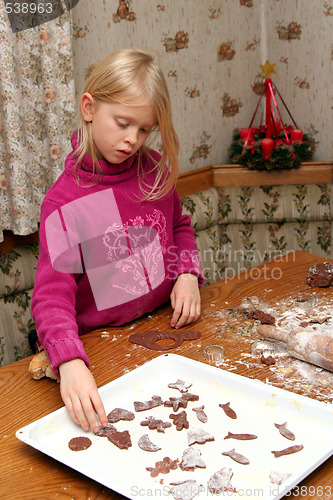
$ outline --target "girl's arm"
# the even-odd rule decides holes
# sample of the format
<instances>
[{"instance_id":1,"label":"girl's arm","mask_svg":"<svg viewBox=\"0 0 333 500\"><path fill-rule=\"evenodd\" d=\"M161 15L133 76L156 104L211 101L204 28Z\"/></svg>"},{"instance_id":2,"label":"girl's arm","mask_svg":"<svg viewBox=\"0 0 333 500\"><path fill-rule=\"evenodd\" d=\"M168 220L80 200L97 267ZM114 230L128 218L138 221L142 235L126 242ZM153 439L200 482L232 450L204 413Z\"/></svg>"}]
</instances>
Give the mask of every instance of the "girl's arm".
<instances>
[{"instance_id":1,"label":"girl's arm","mask_svg":"<svg viewBox=\"0 0 333 500\"><path fill-rule=\"evenodd\" d=\"M45 224L47 217L59 208L57 204L46 200L42 205L40 232L40 248L34 289L32 301L32 312L39 338L46 352L53 371L60 379L60 392L67 409L73 420L87 430L91 427L94 431L99 429L98 418L102 426L107 425L107 417L93 377L89 369L90 364L82 342L79 337L75 306L77 285L75 275L69 272L60 272L53 267L46 237ZM74 269L76 266L75 257L66 254L66 264Z\"/></svg>"},{"instance_id":2,"label":"girl's arm","mask_svg":"<svg viewBox=\"0 0 333 500\"><path fill-rule=\"evenodd\" d=\"M91 428L95 433L99 430L100 426L96 416L97 415L102 426L107 426L108 422L105 410L97 389L95 381L90 371L87 367L82 359L77 358L59 365L60 379L60 390L62 398L70 415L74 421L87 431Z\"/></svg>"},{"instance_id":3,"label":"girl's arm","mask_svg":"<svg viewBox=\"0 0 333 500\"><path fill-rule=\"evenodd\" d=\"M189 273L184 273L179 275L171 293L171 305L173 309L173 314L170 323L171 327L179 328L195 321L200 317L201 309L201 301L198 283L198 277Z\"/></svg>"},{"instance_id":4,"label":"girl's arm","mask_svg":"<svg viewBox=\"0 0 333 500\"><path fill-rule=\"evenodd\" d=\"M182 214L182 208L176 191L174 194L174 224L173 228L174 242L177 249L177 259L176 280L170 297L173 310L173 314L170 323L172 327L178 328L195 321L199 318L201 310L201 303L199 289L204 280L202 274L196 240L194 234L194 230L191 226L191 221L189 216Z\"/></svg>"}]
</instances>

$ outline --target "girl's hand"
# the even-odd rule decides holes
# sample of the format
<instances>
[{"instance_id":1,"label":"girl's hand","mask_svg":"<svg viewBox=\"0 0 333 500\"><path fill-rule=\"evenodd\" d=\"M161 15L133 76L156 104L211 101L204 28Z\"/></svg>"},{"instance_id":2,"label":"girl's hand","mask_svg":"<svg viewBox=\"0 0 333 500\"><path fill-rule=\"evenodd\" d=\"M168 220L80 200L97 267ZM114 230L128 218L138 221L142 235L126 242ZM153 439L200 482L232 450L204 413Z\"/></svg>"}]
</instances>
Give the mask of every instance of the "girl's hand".
<instances>
[{"instance_id":1,"label":"girl's hand","mask_svg":"<svg viewBox=\"0 0 333 500\"><path fill-rule=\"evenodd\" d=\"M188 273L179 275L171 293L171 305L174 311L170 323L171 327L179 328L186 324L196 321L199 318L201 310L201 302L198 284L198 279L195 275Z\"/></svg>"},{"instance_id":2,"label":"girl's hand","mask_svg":"<svg viewBox=\"0 0 333 500\"><path fill-rule=\"evenodd\" d=\"M107 426L108 422L104 407L98 392L95 381L90 371L82 359L77 358L63 363L59 365L60 381L60 392L64 403L68 411L74 422L80 425L87 432L90 428L96 433L100 428L96 413L102 426Z\"/></svg>"}]
</instances>

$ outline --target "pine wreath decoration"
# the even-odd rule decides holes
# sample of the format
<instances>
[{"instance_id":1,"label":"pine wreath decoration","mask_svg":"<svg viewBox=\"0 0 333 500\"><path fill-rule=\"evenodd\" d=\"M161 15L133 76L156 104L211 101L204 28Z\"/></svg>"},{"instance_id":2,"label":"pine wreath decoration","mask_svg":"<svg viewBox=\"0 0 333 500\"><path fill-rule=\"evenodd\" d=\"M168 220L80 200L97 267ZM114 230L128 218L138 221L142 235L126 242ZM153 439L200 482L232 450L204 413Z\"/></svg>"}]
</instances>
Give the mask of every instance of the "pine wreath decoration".
<instances>
[{"instance_id":1,"label":"pine wreath decoration","mask_svg":"<svg viewBox=\"0 0 333 500\"><path fill-rule=\"evenodd\" d=\"M301 162L306 161L310 161L315 150L315 142L311 136L304 134L302 141L294 141L288 145L285 141L285 137L282 132L277 136L271 136L274 143L274 148L268 158L266 158L261 148L262 139L266 138L265 130L252 134L253 140L248 141L245 147L245 140L240 137L240 129L233 130L233 137L231 145L229 149L229 156L233 163L246 166L252 170L265 170L288 169L296 168L300 166Z\"/></svg>"},{"instance_id":2,"label":"pine wreath decoration","mask_svg":"<svg viewBox=\"0 0 333 500\"><path fill-rule=\"evenodd\" d=\"M300 166L301 162L311 160L316 147L315 141L309 134L305 134L298 127L272 80L268 77L275 72L274 68L275 64L270 64L267 60L265 65L260 65L262 69L261 75L266 76L265 83L265 91L260 98L250 124L248 128L238 128L233 131L233 135L232 142L229 148L229 155L232 162L246 166L250 169L255 170L265 170L288 169L296 168ZM261 101L265 95L265 125L260 124L260 127L253 127L253 123ZM276 100L276 95L279 96L292 121L294 126L286 126L282 118L281 113Z\"/></svg>"}]
</instances>

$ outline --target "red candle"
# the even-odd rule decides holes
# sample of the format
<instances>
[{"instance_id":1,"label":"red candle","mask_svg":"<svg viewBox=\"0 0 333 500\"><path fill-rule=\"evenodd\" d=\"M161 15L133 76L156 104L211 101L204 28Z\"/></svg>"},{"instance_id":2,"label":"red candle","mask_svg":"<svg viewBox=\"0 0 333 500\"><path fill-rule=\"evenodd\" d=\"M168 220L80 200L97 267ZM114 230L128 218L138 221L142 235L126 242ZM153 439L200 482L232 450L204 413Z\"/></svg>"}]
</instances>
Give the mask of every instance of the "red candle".
<instances>
[{"instance_id":1,"label":"red candle","mask_svg":"<svg viewBox=\"0 0 333 500\"><path fill-rule=\"evenodd\" d=\"M247 128L241 128L240 131L240 138L245 141L251 134L251 129Z\"/></svg>"},{"instance_id":2,"label":"red candle","mask_svg":"<svg viewBox=\"0 0 333 500\"><path fill-rule=\"evenodd\" d=\"M266 162L269 158L269 154L270 155L274 148L274 143L273 139L269 138L263 138L261 142L261 148L264 155L264 159Z\"/></svg>"},{"instance_id":3,"label":"red candle","mask_svg":"<svg viewBox=\"0 0 333 500\"><path fill-rule=\"evenodd\" d=\"M290 138L292 142L295 141L302 141L303 137L303 131L298 129L294 129L290 131Z\"/></svg>"},{"instance_id":4,"label":"red candle","mask_svg":"<svg viewBox=\"0 0 333 500\"><path fill-rule=\"evenodd\" d=\"M277 134L278 136L281 130L281 123L280 121L276 121L274 124L274 128L276 136Z\"/></svg>"}]
</instances>

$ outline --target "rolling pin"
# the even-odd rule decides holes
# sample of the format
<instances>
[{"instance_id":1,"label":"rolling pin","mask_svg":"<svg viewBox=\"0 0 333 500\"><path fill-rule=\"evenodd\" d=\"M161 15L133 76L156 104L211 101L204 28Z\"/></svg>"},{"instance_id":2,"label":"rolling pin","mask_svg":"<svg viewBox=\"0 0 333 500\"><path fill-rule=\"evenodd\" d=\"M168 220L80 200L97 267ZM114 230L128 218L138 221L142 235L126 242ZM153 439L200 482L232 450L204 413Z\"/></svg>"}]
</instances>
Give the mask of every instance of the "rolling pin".
<instances>
[{"instance_id":1,"label":"rolling pin","mask_svg":"<svg viewBox=\"0 0 333 500\"><path fill-rule=\"evenodd\" d=\"M288 354L296 358L318 366L330 371L333 371L333 338L315 333L304 328L298 327L289 332L286 331L274 326L268 325L260 325L258 328L258 333L262 336L268 339L280 341L285 343L287 348Z\"/></svg>"}]
</instances>

